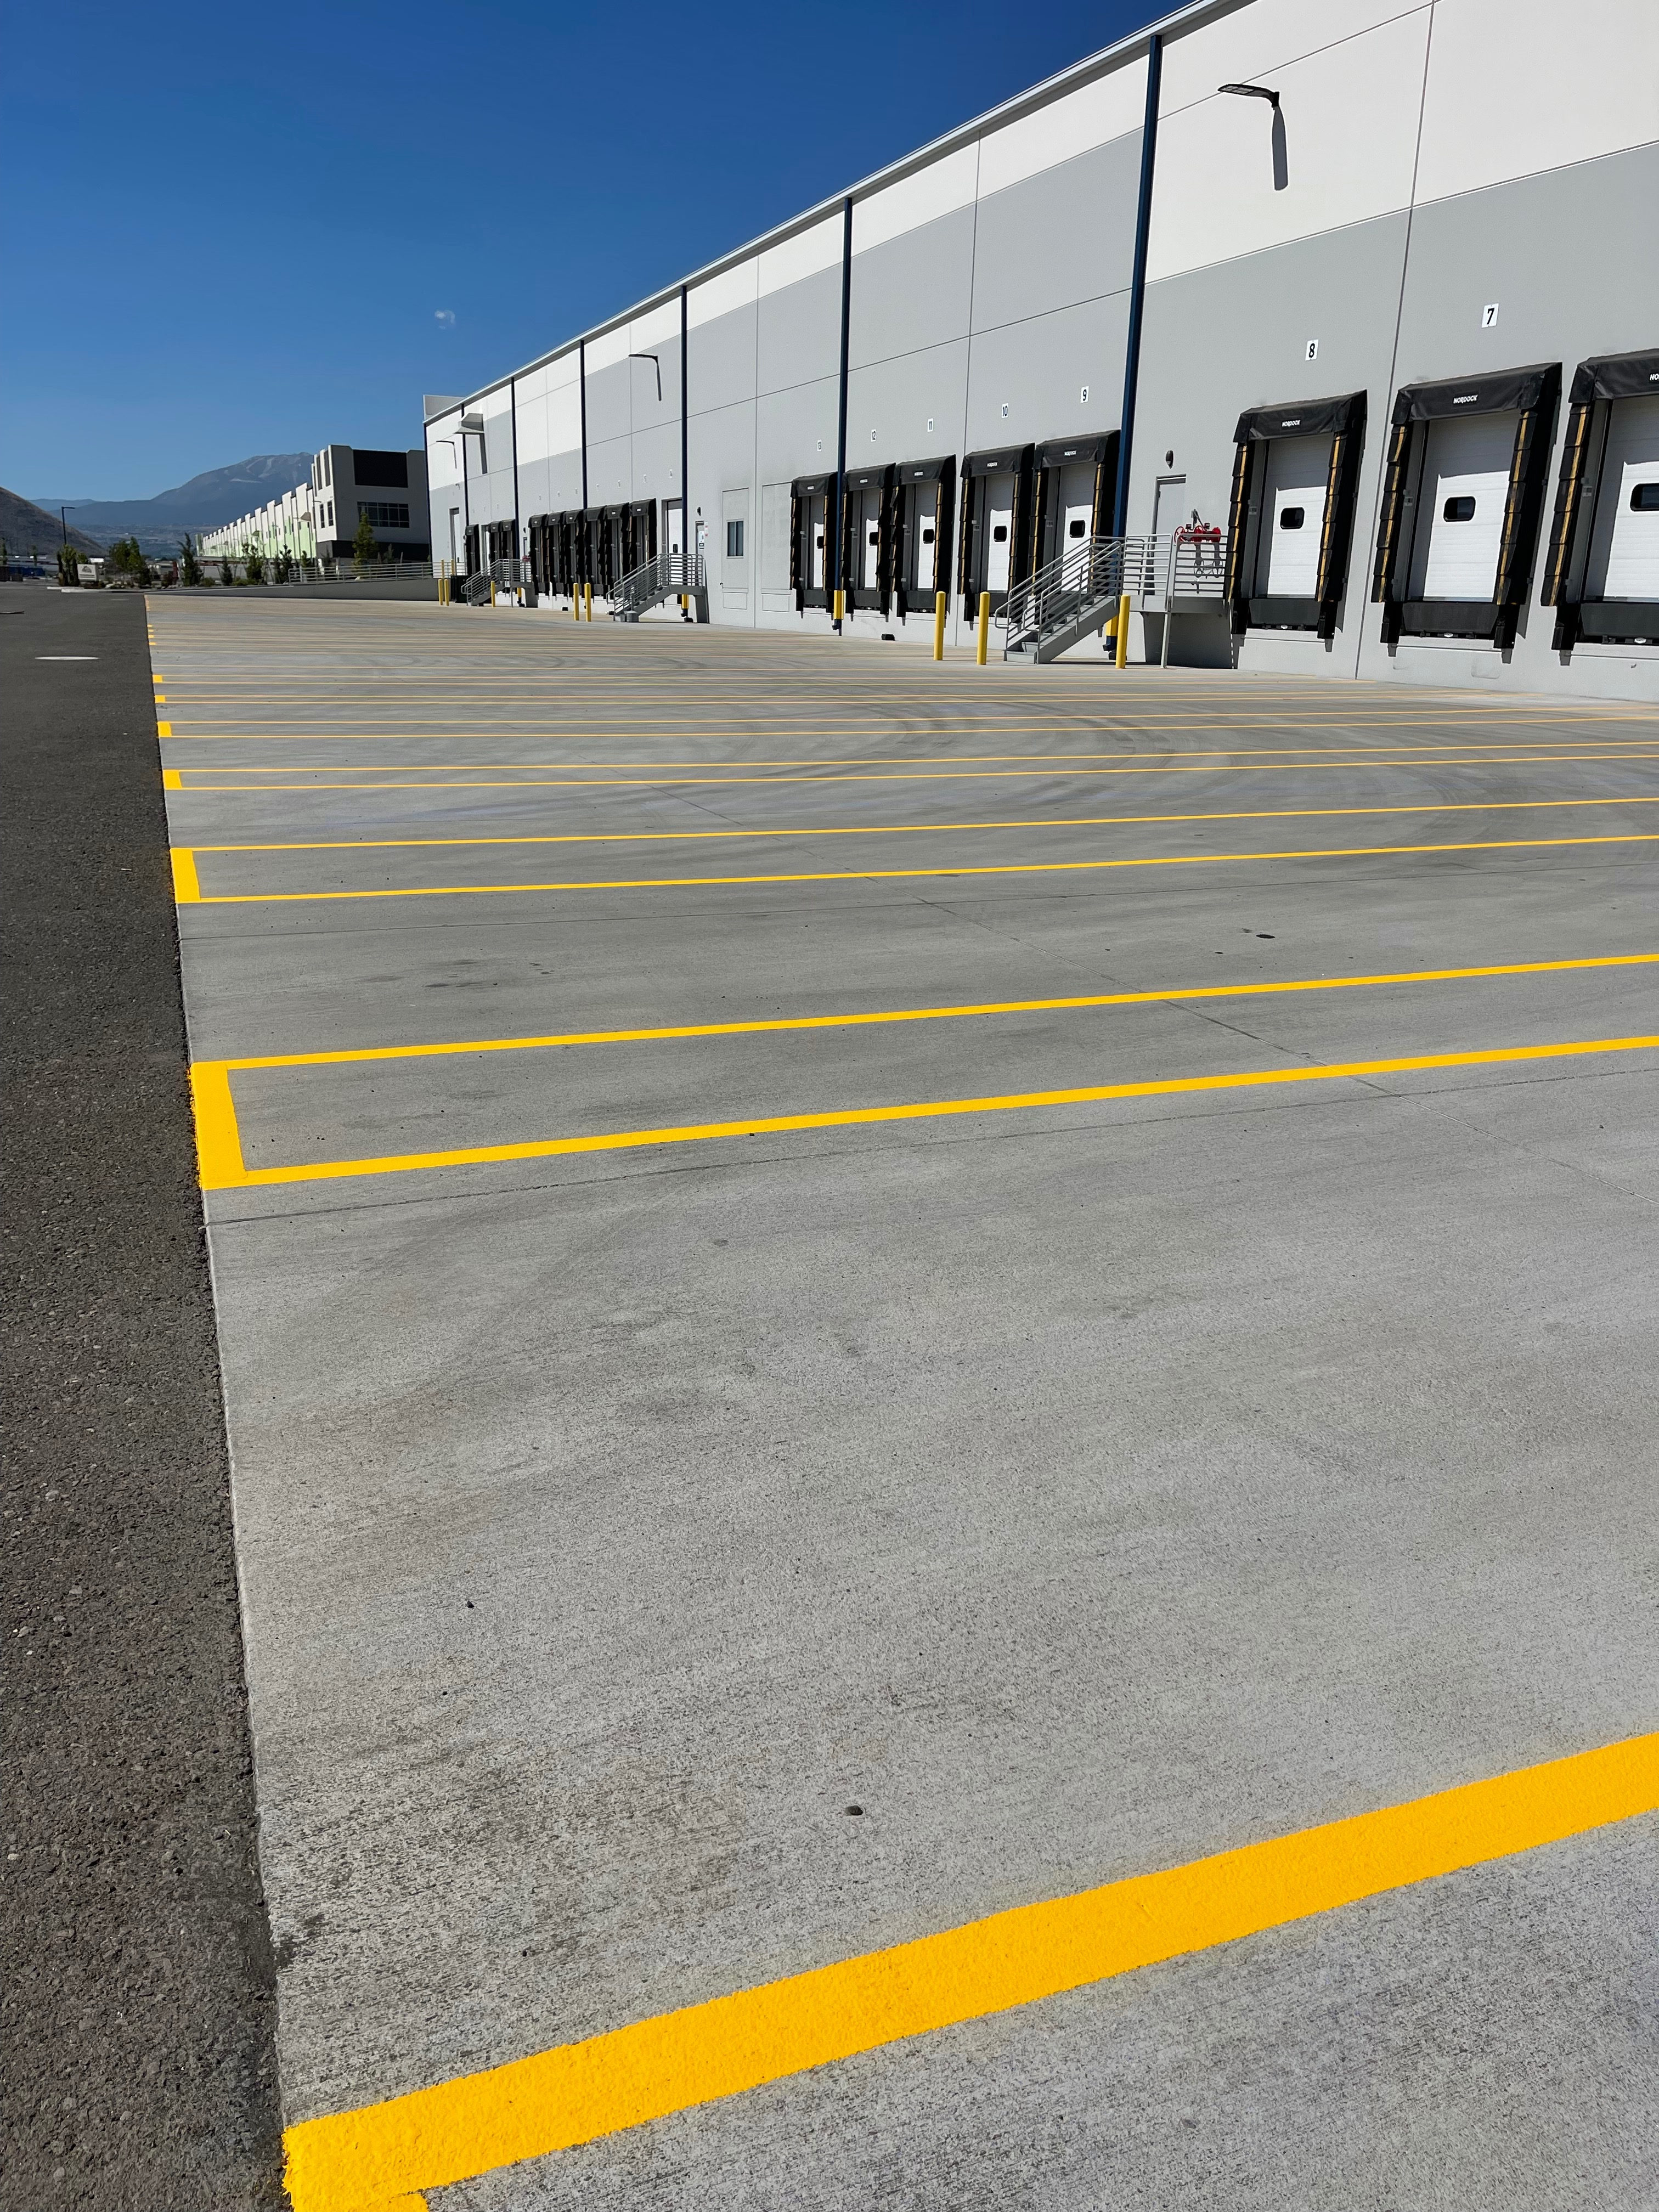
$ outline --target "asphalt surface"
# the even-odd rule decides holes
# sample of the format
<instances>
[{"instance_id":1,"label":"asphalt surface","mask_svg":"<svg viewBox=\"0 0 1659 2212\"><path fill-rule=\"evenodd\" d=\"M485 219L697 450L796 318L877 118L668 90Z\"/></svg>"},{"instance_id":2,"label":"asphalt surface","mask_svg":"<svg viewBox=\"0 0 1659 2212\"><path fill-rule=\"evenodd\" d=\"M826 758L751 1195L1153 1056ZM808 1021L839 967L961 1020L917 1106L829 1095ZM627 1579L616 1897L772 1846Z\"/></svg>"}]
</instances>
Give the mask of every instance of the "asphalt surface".
<instances>
[{"instance_id":1,"label":"asphalt surface","mask_svg":"<svg viewBox=\"0 0 1659 2212\"><path fill-rule=\"evenodd\" d=\"M64 593L27 586L0 587L0 682L3 682L5 1052L6 1760L0 2015L7 2100L0 2203L26 2212L71 2206L178 2211L281 2203L274 2030L274 1967L261 1889L219 1367L185 1079L183 1024L143 604L137 593Z\"/></svg>"},{"instance_id":2,"label":"asphalt surface","mask_svg":"<svg viewBox=\"0 0 1659 2212\"><path fill-rule=\"evenodd\" d=\"M1659 741L1641 711L1170 672L977 669L890 651L479 611L275 604L154 602L193 1058L392 1054L228 1073L246 1182L227 1173L207 1200L233 1443L265 1872L277 1945L284 2120L304 2123L966 1921L1644 1734L1656 1726L1655 1068L1654 967L1551 964L1655 952ZM429 2191L440 2208L710 2206L1631 2208L1659 2197L1659 1820L1645 1816ZM752 1133L756 1120L1231 1073L1297 1082ZM482 1160L455 1156L634 1131L641 1146ZM1304 1081L1319 1066L1427 1055L1459 1064ZM1504 1064L1482 1053L1601 1042L1582 1057Z\"/></svg>"}]
</instances>

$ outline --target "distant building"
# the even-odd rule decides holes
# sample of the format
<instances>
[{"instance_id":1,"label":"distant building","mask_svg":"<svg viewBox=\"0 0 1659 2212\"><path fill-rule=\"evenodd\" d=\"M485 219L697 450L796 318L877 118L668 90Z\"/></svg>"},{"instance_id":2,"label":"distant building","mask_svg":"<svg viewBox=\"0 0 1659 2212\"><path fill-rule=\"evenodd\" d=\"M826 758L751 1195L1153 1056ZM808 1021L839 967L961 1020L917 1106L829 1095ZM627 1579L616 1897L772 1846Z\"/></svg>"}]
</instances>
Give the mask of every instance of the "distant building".
<instances>
[{"instance_id":1,"label":"distant building","mask_svg":"<svg viewBox=\"0 0 1659 2212\"><path fill-rule=\"evenodd\" d=\"M431 559L426 459L422 448L387 451L331 444L313 455L309 481L234 521L198 535L198 551L207 557L236 559L255 551L267 561L283 553L298 560L350 560L361 514L366 514L381 558L422 565Z\"/></svg>"}]
</instances>

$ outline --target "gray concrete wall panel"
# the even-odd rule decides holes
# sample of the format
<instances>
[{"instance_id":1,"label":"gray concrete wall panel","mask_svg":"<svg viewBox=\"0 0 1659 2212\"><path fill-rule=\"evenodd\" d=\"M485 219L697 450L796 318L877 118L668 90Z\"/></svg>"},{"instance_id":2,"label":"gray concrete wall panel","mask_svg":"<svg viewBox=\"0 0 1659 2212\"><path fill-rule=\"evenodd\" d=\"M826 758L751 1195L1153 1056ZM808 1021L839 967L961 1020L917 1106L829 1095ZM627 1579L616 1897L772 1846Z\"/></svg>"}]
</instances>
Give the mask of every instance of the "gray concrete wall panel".
<instances>
[{"instance_id":1,"label":"gray concrete wall panel","mask_svg":"<svg viewBox=\"0 0 1659 2212\"><path fill-rule=\"evenodd\" d=\"M1366 389L1368 413L1346 594L1339 612L1339 635L1352 631L1369 589L1370 557L1385 428L1393 396L1389 374L1407 226L1404 213L1187 273L1147 288L1128 523L1132 533L1152 529L1158 478L1178 472L1186 477L1185 504L1225 527L1237 416L1249 408ZM1297 666L1316 650L1327 673L1343 670L1313 639L1291 642ZM1252 635L1245 656L1260 660L1260 641ZM1308 342L1320 345L1316 361L1305 359Z\"/></svg>"},{"instance_id":2,"label":"gray concrete wall panel","mask_svg":"<svg viewBox=\"0 0 1659 2212\"><path fill-rule=\"evenodd\" d=\"M1138 131L987 197L979 203L973 289L973 326L975 333L1128 289L1132 276L1141 136Z\"/></svg>"},{"instance_id":3,"label":"gray concrete wall panel","mask_svg":"<svg viewBox=\"0 0 1659 2212\"><path fill-rule=\"evenodd\" d=\"M974 210L971 205L941 216L854 256L851 295L850 362L855 368L885 360L968 333L973 288L974 253Z\"/></svg>"},{"instance_id":4,"label":"gray concrete wall panel","mask_svg":"<svg viewBox=\"0 0 1659 2212\"><path fill-rule=\"evenodd\" d=\"M590 451L610 438L628 435L633 425L632 388L640 365L624 360L596 370L590 368L586 379L586 424Z\"/></svg>"},{"instance_id":5,"label":"gray concrete wall panel","mask_svg":"<svg viewBox=\"0 0 1659 2212\"><path fill-rule=\"evenodd\" d=\"M757 406L757 460L763 482L791 482L797 477L823 473L835 465L836 447L838 379L832 374L783 391L763 394Z\"/></svg>"},{"instance_id":6,"label":"gray concrete wall panel","mask_svg":"<svg viewBox=\"0 0 1659 2212\"><path fill-rule=\"evenodd\" d=\"M848 467L927 459L945 452L962 450L969 344L964 337L851 370L848 381ZM833 417L835 386L832 382L830 402ZM825 448L833 455L833 439Z\"/></svg>"},{"instance_id":7,"label":"gray concrete wall panel","mask_svg":"<svg viewBox=\"0 0 1659 2212\"><path fill-rule=\"evenodd\" d=\"M689 337L691 410L694 416L720 410L756 397L757 307L750 303L690 328Z\"/></svg>"},{"instance_id":8,"label":"gray concrete wall panel","mask_svg":"<svg viewBox=\"0 0 1659 2212\"><path fill-rule=\"evenodd\" d=\"M782 391L834 372L839 356L842 274L839 264L763 296L758 306L757 385L761 392Z\"/></svg>"},{"instance_id":9,"label":"gray concrete wall panel","mask_svg":"<svg viewBox=\"0 0 1659 2212\"><path fill-rule=\"evenodd\" d=\"M1087 302L973 337L963 450L976 450L1085 432L1105 432L1118 427L1128 308L1127 293Z\"/></svg>"}]
</instances>

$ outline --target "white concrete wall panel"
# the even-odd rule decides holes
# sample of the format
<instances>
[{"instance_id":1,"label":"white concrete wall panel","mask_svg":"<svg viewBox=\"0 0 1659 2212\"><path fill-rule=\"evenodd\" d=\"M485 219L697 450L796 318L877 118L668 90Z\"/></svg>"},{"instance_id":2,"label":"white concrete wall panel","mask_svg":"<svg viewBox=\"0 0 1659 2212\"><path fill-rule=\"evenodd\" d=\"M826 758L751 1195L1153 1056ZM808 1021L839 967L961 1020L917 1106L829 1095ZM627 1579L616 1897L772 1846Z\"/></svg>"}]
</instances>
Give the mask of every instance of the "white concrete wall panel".
<instances>
[{"instance_id":1,"label":"white concrete wall panel","mask_svg":"<svg viewBox=\"0 0 1659 2212\"><path fill-rule=\"evenodd\" d=\"M854 212L854 257L974 204L977 187L979 150L976 142L943 156L856 204Z\"/></svg>"},{"instance_id":2,"label":"white concrete wall panel","mask_svg":"<svg viewBox=\"0 0 1659 2212\"><path fill-rule=\"evenodd\" d=\"M1659 7L1651 0L1577 0L1570 11L1545 0L1437 0L1416 195L1422 204L1659 141Z\"/></svg>"},{"instance_id":3,"label":"white concrete wall panel","mask_svg":"<svg viewBox=\"0 0 1659 2212\"><path fill-rule=\"evenodd\" d=\"M978 193L982 199L1096 148L1132 133L1139 139L1146 106L1146 61L1135 59L1055 100L1028 115L984 135L980 143Z\"/></svg>"},{"instance_id":4,"label":"white concrete wall panel","mask_svg":"<svg viewBox=\"0 0 1659 2212\"><path fill-rule=\"evenodd\" d=\"M831 216L762 252L757 260L757 286L759 297L788 289L831 268L838 270L842 258L844 220L839 210Z\"/></svg>"},{"instance_id":5,"label":"white concrete wall panel","mask_svg":"<svg viewBox=\"0 0 1659 2212\"><path fill-rule=\"evenodd\" d=\"M1429 15L1432 0L1250 0L1245 4L1166 43L1160 92L1160 113L1163 118L1212 96L1223 82L1273 82L1273 73L1325 47L1340 44L1409 15Z\"/></svg>"},{"instance_id":6,"label":"white concrete wall panel","mask_svg":"<svg viewBox=\"0 0 1659 2212\"><path fill-rule=\"evenodd\" d=\"M1369 220L1410 205L1430 15L1420 9L1259 75L1280 94L1288 183L1276 190L1272 111L1267 102L1217 93L1213 85L1233 79L1218 67L1210 94L1161 115L1148 259L1149 278L1159 278Z\"/></svg>"},{"instance_id":7,"label":"white concrete wall panel","mask_svg":"<svg viewBox=\"0 0 1659 2212\"><path fill-rule=\"evenodd\" d=\"M1140 133L1137 132L1063 161L981 198L978 208L974 261L973 326L976 331L1127 289L1132 279L1136 198L1140 161Z\"/></svg>"},{"instance_id":8,"label":"white concrete wall panel","mask_svg":"<svg viewBox=\"0 0 1659 2212\"><path fill-rule=\"evenodd\" d=\"M687 304L688 329L696 329L752 306L758 297L759 259L756 257L689 288Z\"/></svg>"}]
</instances>

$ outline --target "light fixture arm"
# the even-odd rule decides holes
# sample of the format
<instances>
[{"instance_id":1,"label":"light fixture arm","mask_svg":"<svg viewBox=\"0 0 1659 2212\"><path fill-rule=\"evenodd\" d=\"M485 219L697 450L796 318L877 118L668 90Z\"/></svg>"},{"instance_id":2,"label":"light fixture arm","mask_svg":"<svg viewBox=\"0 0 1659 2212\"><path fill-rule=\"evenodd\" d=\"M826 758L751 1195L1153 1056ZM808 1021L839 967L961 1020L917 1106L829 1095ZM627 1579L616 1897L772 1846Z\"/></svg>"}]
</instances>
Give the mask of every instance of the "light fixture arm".
<instances>
[{"instance_id":1,"label":"light fixture arm","mask_svg":"<svg viewBox=\"0 0 1659 2212\"><path fill-rule=\"evenodd\" d=\"M633 360L647 361L651 362L656 374L657 398L659 404L662 398L660 367L659 356L656 353L642 352L630 352L627 358Z\"/></svg>"}]
</instances>

